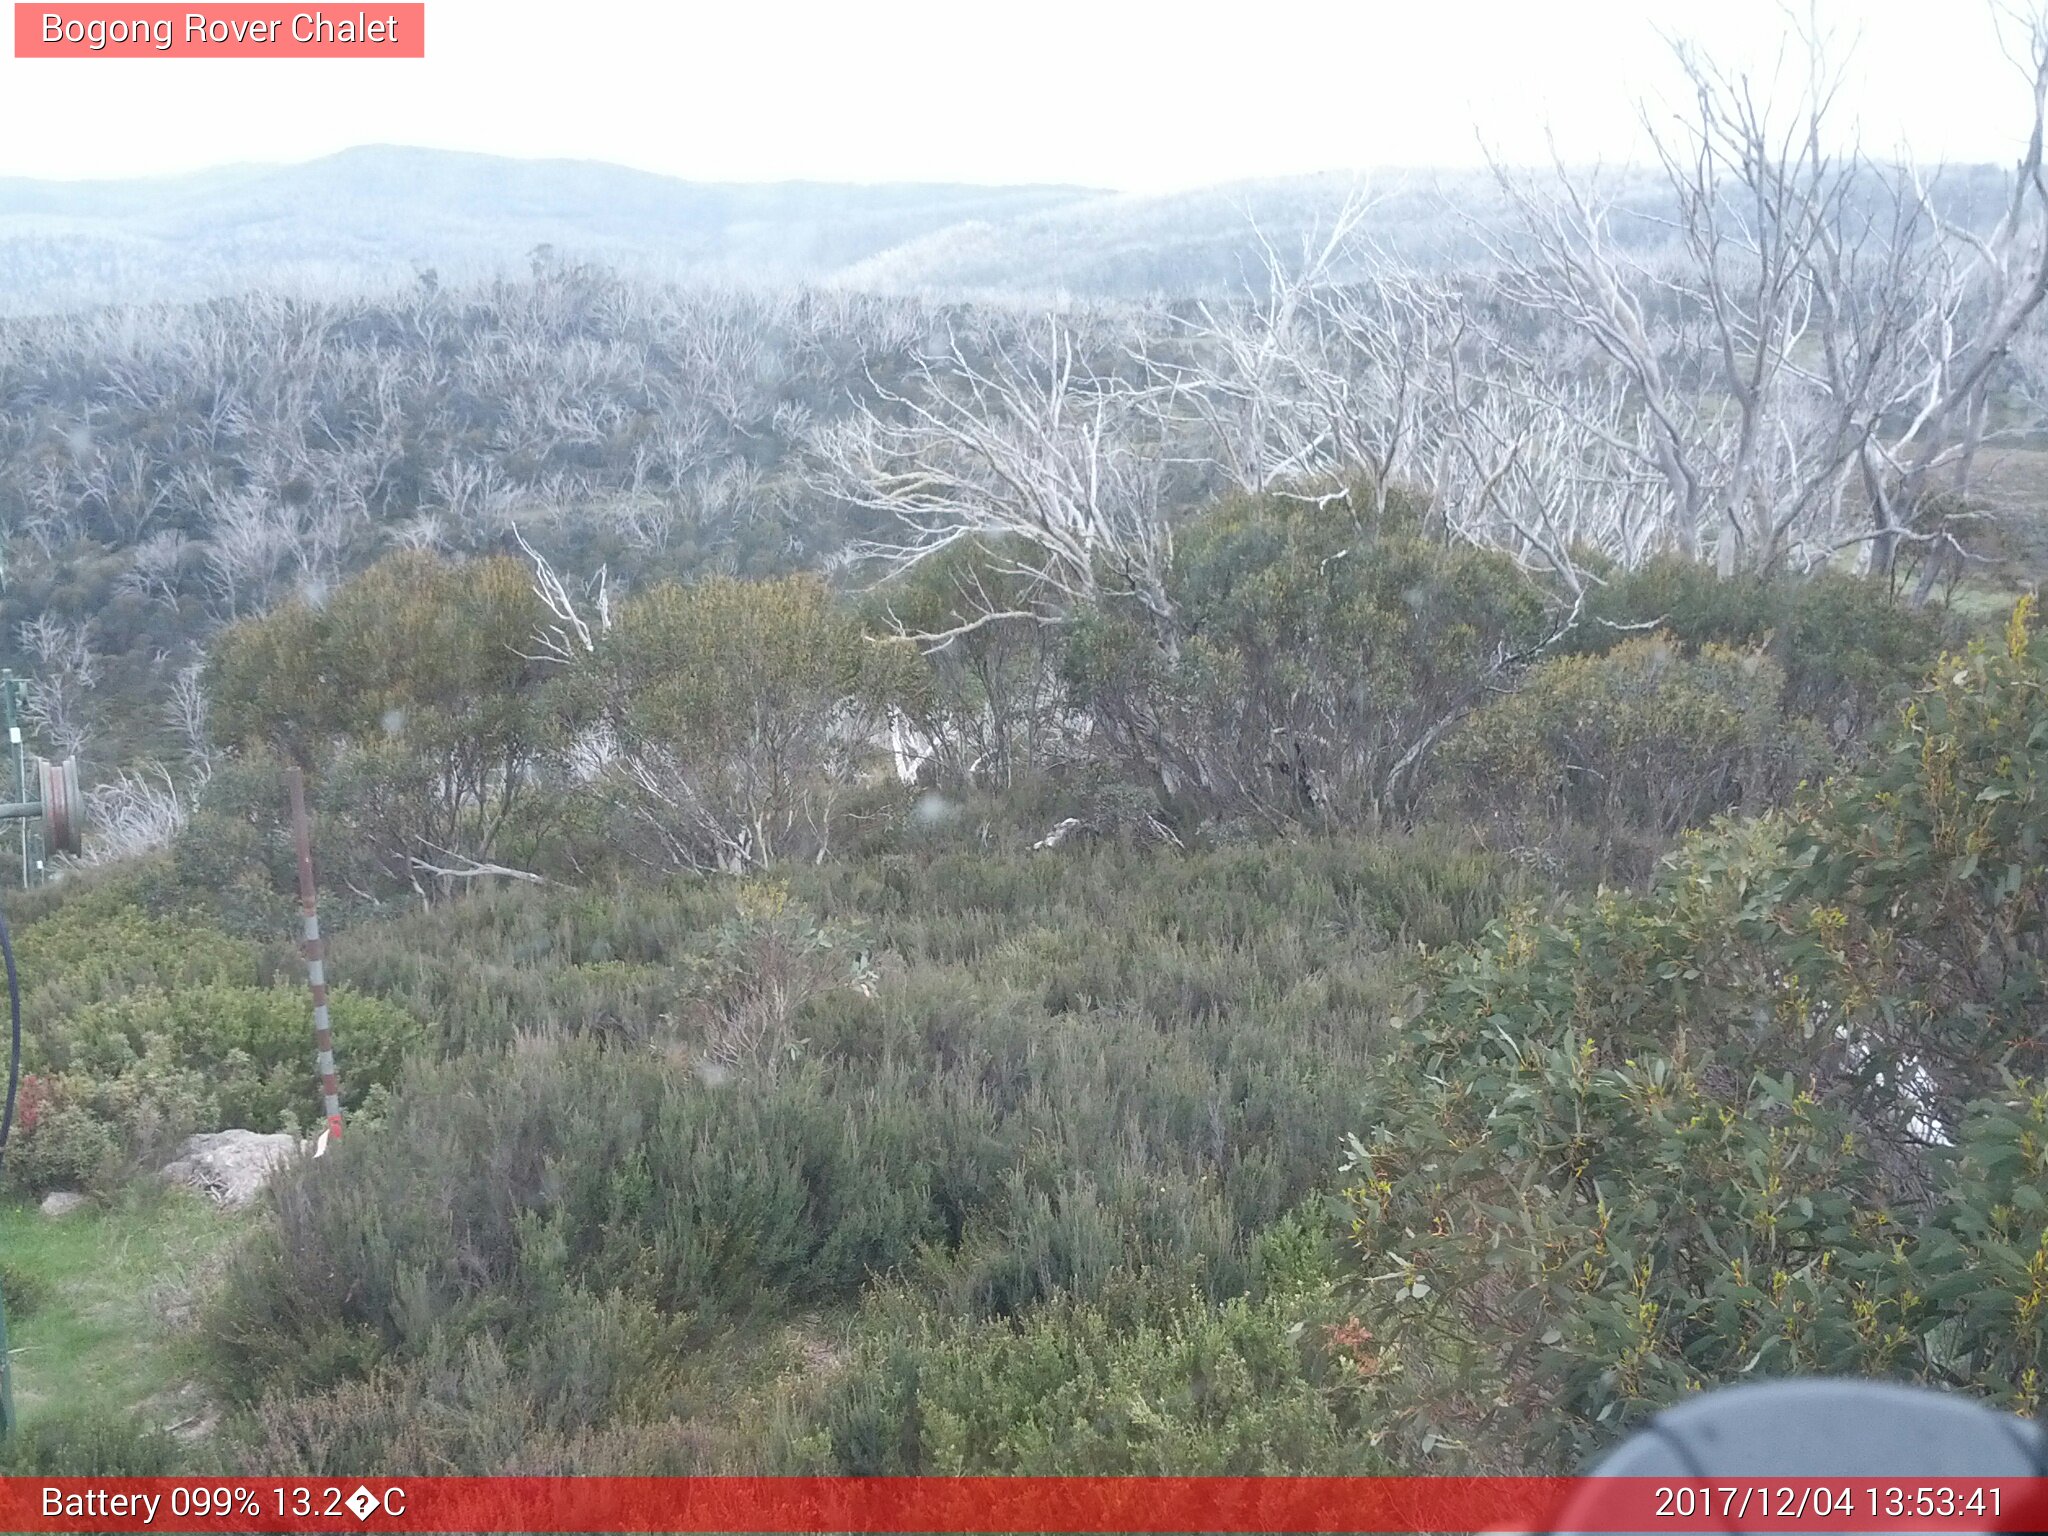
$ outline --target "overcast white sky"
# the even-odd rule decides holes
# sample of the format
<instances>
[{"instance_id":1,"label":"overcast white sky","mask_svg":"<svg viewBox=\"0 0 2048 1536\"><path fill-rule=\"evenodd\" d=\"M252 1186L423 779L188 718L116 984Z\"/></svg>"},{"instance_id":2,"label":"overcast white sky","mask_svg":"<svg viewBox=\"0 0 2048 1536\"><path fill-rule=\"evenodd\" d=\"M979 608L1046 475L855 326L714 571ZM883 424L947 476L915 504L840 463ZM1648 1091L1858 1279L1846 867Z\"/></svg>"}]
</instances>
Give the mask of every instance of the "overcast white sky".
<instances>
[{"instance_id":1,"label":"overcast white sky","mask_svg":"<svg viewBox=\"0 0 2048 1536\"><path fill-rule=\"evenodd\" d=\"M1072 182L1143 191L1313 170L1473 164L1476 127L1511 161L1542 159L1546 124L1569 159L1625 159L1635 141L1633 103L1671 79L1660 28L1767 67L1786 37L1788 9L1774 0L1215 0L842 0L804 5L785 0L429 0L425 61L0 60L0 175L69 178L150 175L236 162L294 162L365 142L415 144L522 156L600 159L700 180ZM1856 114L1874 148L1906 140L1922 159L2005 160L2015 155L2025 102L1980 0L1816 0L1822 22L1858 40L1852 68Z\"/></svg>"}]
</instances>

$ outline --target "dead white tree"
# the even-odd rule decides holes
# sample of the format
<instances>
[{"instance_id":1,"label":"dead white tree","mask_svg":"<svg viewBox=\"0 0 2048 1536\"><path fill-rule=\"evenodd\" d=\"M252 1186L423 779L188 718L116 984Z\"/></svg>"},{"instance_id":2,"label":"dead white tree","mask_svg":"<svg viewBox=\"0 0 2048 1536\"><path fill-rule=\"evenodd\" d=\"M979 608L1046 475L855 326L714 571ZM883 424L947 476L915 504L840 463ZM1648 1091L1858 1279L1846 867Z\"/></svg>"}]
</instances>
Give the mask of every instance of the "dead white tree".
<instances>
[{"instance_id":1,"label":"dead white tree","mask_svg":"<svg viewBox=\"0 0 2048 1536\"><path fill-rule=\"evenodd\" d=\"M1198 305L1194 317L1163 328L1140 355L1157 386L1149 398L1165 436L1216 466L1228 484L1254 492L1364 484L1380 514L1397 488L1418 492L1449 535L1510 553L1531 567L1555 572L1570 598L1584 597L1588 550L1633 564L1646 552L1654 497L1627 464L1643 433L1642 414L1569 329L1554 325L1519 338L1505 333L1497 317L1500 296L1478 281L1422 274L1390 260L1364 236L1364 203L1353 200L1292 264L1264 243L1265 286L1234 305Z\"/></svg>"},{"instance_id":2,"label":"dead white tree","mask_svg":"<svg viewBox=\"0 0 2048 1536\"><path fill-rule=\"evenodd\" d=\"M512 534L533 569L533 590L553 621L537 631L533 639L537 654L525 655L525 659L568 665L595 652L598 637L611 627L611 607L608 568L602 566L586 584L579 600L552 565L515 526Z\"/></svg>"},{"instance_id":3,"label":"dead white tree","mask_svg":"<svg viewBox=\"0 0 2048 1536\"><path fill-rule=\"evenodd\" d=\"M1243 296L1230 303L1197 301L1190 316L1167 315L1168 337L1149 337L1138 358L1154 384L1147 403L1175 437L1190 430L1227 484L1252 493L1311 479L1328 467L1333 457L1332 431L1306 375L1323 373L1312 346L1325 310L1336 309L1327 293L1371 204L1355 194L1338 209L1328 230L1305 234L1297 259L1284 258L1254 219L1251 224L1262 269L1256 285L1248 278Z\"/></svg>"},{"instance_id":4,"label":"dead white tree","mask_svg":"<svg viewBox=\"0 0 2048 1536\"><path fill-rule=\"evenodd\" d=\"M174 676L163 707L163 719L184 741L187 766L195 785L204 785L211 775L213 743L210 725L210 702L204 688L205 662L203 658L180 669Z\"/></svg>"},{"instance_id":5,"label":"dead white tree","mask_svg":"<svg viewBox=\"0 0 2048 1536\"><path fill-rule=\"evenodd\" d=\"M1446 531L1468 543L1507 552L1526 567L1549 574L1574 605L1583 601L1594 579L1586 569L1589 552L1632 566L1655 544L1657 489L1637 468L1648 423L1623 380L1584 367L1569 347L1517 349L1483 327L1461 329L1424 384L1423 435L1428 448L1427 486Z\"/></svg>"},{"instance_id":6,"label":"dead white tree","mask_svg":"<svg viewBox=\"0 0 2048 1536\"><path fill-rule=\"evenodd\" d=\"M231 620L249 611L260 611L272 599L277 584L289 570L305 570L307 553L297 512L258 491L239 491L223 498L210 510L204 547L209 586L223 617Z\"/></svg>"},{"instance_id":7,"label":"dead white tree","mask_svg":"<svg viewBox=\"0 0 2048 1536\"><path fill-rule=\"evenodd\" d=\"M148 854L168 845L189 820L186 804L171 773L161 762L149 760L119 772L116 777L88 791L91 831L79 862L90 865L118 862Z\"/></svg>"},{"instance_id":8,"label":"dead white tree","mask_svg":"<svg viewBox=\"0 0 2048 1536\"><path fill-rule=\"evenodd\" d=\"M1889 570L1901 542L1911 536L1955 545L1946 527L1923 528L1922 503L1938 490L1957 502L1969 496L1980 449L1988 437L1994 393L2009 377L2009 357L2039 318L2048 295L2048 173L2044 173L2044 128L2048 128L2048 11L2038 6L2027 12L2001 13L2001 38L2008 62L2027 84L2032 116L2025 145L2008 177L2002 214L1987 233L1945 218L1927 187L1916 181L1922 204L1938 230L1940 257L1928 286L1933 300L1922 308L1923 351L1937 360L1913 422L1880 447L1883 464L1896 474L1897 493L1887 502L1878 497L1886 477L1865 472L1877 518L1870 559L1875 568ZM1926 561L1915 597L1927 596L1941 563Z\"/></svg>"},{"instance_id":9,"label":"dead white tree","mask_svg":"<svg viewBox=\"0 0 2048 1536\"><path fill-rule=\"evenodd\" d=\"M2032 124L2000 216L1988 231L1942 216L1934 188L1910 169L1877 163L1851 140L1838 146L1834 108L1842 75L1817 28L1803 30L1806 76L1790 94L1678 48L1689 105L1669 123L1646 118L1672 209L1662 243L1639 216L1631 238L1617 237L1615 204L1559 165L1547 189L1495 167L1518 218L1514 235L1492 239L1500 295L1516 310L1563 324L1589 340L1641 412L1641 433L1610 440L1611 452L1657 489L1663 543L1729 570L1815 562L1861 543L1871 570L1890 572L1904 543L1953 540L1945 527L1924 528L1935 498L1962 499L2009 351L2048 295L2048 186L2042 168L2043 107L2048 101L2048 25L2039 13L2006 19L2025 38L2008 49L2031 94ZM1605 430L1540 374L1525 375L1525 387L1588 429Z\"/></svg>"},{"instance_id":10,"label":"dead white tree","mask_svg":"<svg viewBox=\"0 0 2048 1536\"><path fill-rule=\"evenodd\" d=\"M859 401L849 418L820 429L813 437L814 484L855 507L888 515L895 532L860 543L851 556L893 577L969 541L985 546L1001 572L1022 584L1019 603L984 606L945 631L914 637L934 647L985 624L1007 621L1057 622L1075 607L1111 597L1131 599L1166 629L1172 616L1165 578L1172 544L1161 493L1165 469L1135 387L1090 368L1068 322L1056 317L990 340L974 351L950 333L937 356L918 354L902 387L885 386L870 378L873 400Z\"/></svg>"},{"instance_id":11,"label":"dead white tree","mask_svg":"<svg viewBox=\"0 0 2048 1536\"><path fill-rule=\"evenodd\" d=\"M54 748L57 755L76 755L81 751L89 733L88 702L100 675L101 659L94 649L88 624L67 624L46 613L17 626L18 643L33 661L33 677L24 705L24 717L31 728Z\"/></svg>"},{"instance_id":12,"label":"dead white tree","mask_svg":"<svg viewBox=\"0 0 2048 1536\"><path fill-rule=\"evenodd\" d=\"M129 566L117 582L117 589L168 607L175 607L183 574L197 550L196 544L176 529L161 529L132 546Z\"/></svg>"},{"instance_id":13,"label":"dead white tree","mask_svg":"<svg viewBox=\"0 0 2048 1536\"><path fill-rule=\"evenodd\" d=\"M1429 489L1430 390L1442 385L1466 324L1461 300L1452 283L1401 267L1374 254L1354 280L1311 290L1302 309L1309 332L1298 351L1296 368L1311 434L1322 443L1327 462L1317 473L1348 478L1362 471L1382 513L1390 490L1403 483Z\"/></svg>"},{"instance_id":14,"label":"dead white tree","mask_svg":"<svg viewBox=\"0 0 2048 1536\"><path fill-rule=\"evenodd\" d=\"M1454 283L1424 274L1390 260L1366 235L1374 199L1355 191L1335 211L1328 224L1304 235L1297 258L1289 259L1253 224L1262 272L1233 303L1197 302L1189 315L1169 313L1135 351L1154 386L1146 397L1166 437L1213 466L1227 485L1250 492L1363 480L1372 488L1382 512L1392 487L1426 480L1424 413L1430 391L1464 322Z\"/></svg>"}]
</instances>

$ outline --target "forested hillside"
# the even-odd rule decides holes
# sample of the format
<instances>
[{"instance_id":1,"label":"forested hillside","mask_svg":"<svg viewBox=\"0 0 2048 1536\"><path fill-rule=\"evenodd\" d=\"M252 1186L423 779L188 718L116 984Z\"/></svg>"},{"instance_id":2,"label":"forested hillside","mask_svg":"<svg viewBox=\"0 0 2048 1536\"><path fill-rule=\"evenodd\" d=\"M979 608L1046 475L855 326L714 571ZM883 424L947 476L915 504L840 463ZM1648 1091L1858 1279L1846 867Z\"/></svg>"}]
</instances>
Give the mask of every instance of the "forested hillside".
<instances>
[{"instance_id":1,"label":"forested hillside","mask_svg":"<svg viewBox=\"0 0 2048 1536\"><path fill-rule=\"evenodd\" d=\"M821 288L690 286L545 251L520 275L319 298L265 293L0 320L0 607L40 753L80 755L93 800L87 851L9 906L26 987L27 1071L5 1163L0 1279L23 1350L11 1467L45 1472L1290 1473L1568 1469L1686 1392L1766 1372L1891 1375L2038 1412L2048 1305L2048 644L2038 604L2048 258L2048 28L2032 37L2034 135L2015 172L1958 216L1924 178L1775 130L1705 69L1656 191L1668 239L1579 180L1501 172L1455 261L1390 250L1359 200L1251 238L1248 284L1055 306ZM216 1211L159 1174L194 1133L317 1128L284 783L296 768L310 795L346 1134L290 1157L251 1206ZM95 1250L150 1256L151 1290L90 1273Z\"/></svg>"}]
</instances>

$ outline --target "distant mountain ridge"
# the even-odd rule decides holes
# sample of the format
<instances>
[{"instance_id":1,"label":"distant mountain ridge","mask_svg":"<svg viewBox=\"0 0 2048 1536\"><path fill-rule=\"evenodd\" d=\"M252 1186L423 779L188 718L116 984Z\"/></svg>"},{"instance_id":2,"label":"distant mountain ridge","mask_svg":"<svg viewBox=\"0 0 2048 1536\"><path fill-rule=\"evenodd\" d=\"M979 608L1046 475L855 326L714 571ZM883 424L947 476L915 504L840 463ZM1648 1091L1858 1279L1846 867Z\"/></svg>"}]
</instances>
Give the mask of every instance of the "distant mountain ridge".
<instances>
[{"instance_id":1,"label":"distant mountain ridge","mask_svg":"<svg viewBox=\"0 0 2048 1536\"><path fill-rule=\"evenodd\" d=\"M1002 221L1104 196L1081 187L694 183L599 162L519 160L471 153L378 146L353 149L300 165L226 167L183 176L108 182L56 182L0 178L0 310L19 312L113 302L197 298L269 283L331 287L387 286L430 264L452 278L523 269L525 254L538 244L676 278L744 282L817 281L898 245L968 221Z\"/></svg>"},{"instance_id":2,"label":"distant mountain ridge","mask_svg":"<svg viewBox=\"0 0 2048 1536\"><path fill-rule=\"evenodd\" d=\"M1209 294L1259 281L1264 243L1291 260L1362 183L1351 174L1299 176L1148 195L1051 185L696 183L600 162L529 159L374 145L291 166L231 166L178 177L110 182L0 181L0 315L216 296L266 286L327 297L403 285L429 265L449 282L524 271L536 245L660 279L742 285L829 284L942 298L1121 299ZM1490 172L1378 172L1362 184L1375 200L1365 228L1382 250L1427 265L1485 259L1473 225L1501 221L1508 208ZM1609 171L1600 180L1619 210L1613 232L1627 242L1668 240L1669 192L1654 173ZM1949 215L1983 227L2000 207L2001 174L1985 166L1953 168L1938 193Z\"/></svg>"}]
</instances>

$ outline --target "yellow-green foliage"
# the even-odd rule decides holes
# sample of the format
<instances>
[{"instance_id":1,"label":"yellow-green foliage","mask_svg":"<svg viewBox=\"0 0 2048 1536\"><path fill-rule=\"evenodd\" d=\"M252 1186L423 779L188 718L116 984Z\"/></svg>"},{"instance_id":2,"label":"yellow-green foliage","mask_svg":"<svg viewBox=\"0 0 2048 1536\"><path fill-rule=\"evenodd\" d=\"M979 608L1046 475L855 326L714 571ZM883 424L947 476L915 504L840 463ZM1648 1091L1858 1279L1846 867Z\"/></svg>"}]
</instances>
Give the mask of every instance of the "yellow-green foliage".
<instances>
[{"instance_id":1,"label":"yellow-green foliage","mask_svg":"<svg viewBox=\"0 0 2048 1536\"><path fill-rule=\"evenodd\" d=\"M687 586L664 584L626 602L576 684L580 710L607 729L619 753L613 781L640 840L652 839L649 851L683 867L753 868L829 846L838 800L850 782L877 760L886 706L912 658L869 640L858 620L813 577L756 582L713 577Z\"/></svg>"},{"instance_id":2,"label":"yellow-green foliage","mask_svg":"<svg viewBox=\"0 0 2048 1536\"><path fill-rule=\"evenodd\" d=\"M1641 831L1666 836L1740 804L1758 808L1784 799L1807 768L1824 760L1824 744L1810 726L1786 720L1778 705L1785 681L1781 669L1762 653L1709 644L1688 655L1667 635L1633 639L1603 654L1559 657L1536 665L1516 690L1489 703L1445 737L1436 764L1437 792L1444 802L1472 814L1527 820L1562 817L1614 831Z\"/></svg>"},{"instance_id":3,"label":"yellow-green foliage","mask_svg":"<svg viewBox=\"0 0 2048 1536\"><path fill-rule=\"evenodd\" d=\"M315 603L303 597L227 629L213 652L209 679L216 730L229 742L264 741L303 761L318 761L337 737L364 744L399 736L429 750L459 750L487 762L521 747L532 727L530 696L542 669L526 657L546 615L533 590L531 572L503 555L458 563L411 551L389 557Z\"/></svg>"},{"instance_id":4,"label":"yellow-green foliage","mask_svg":"<svg viewBox=\"0 0 2048 1536\"><path fill-rule=\"evenodd\" d=\"M1810 819L1794 825L1790 843L1798 859L1811 861L1808 881L1828 904L1845 961L1870 978L1866 991L1888 997L1885 1033L1910 1036L1929 1068L1985 1088L2001 1062L2038 1076L2048 1067L2048 1045L2038 1024L2048 963L2048 654L2031 598L2016 605L2003 637L1942 658L1882 747L1861 771L1830 783Z\"/></svg>"},{"instance_id":5,"label":"yellow-green foliage","mask_svg":"<svg viewBox=\"0 0 2048 1536\"><path fill-rule=\"evenodd\" d=\"M252 984L258 980L259 954L255 944L224 934L195 912L174 917L150 915L130 886L115 884L71 895L49 912L17 928L15 941L24 990L24 1013L37 1023L60 1018L82 1007L144 990L164 991L214 984Z\"/></svg>"},{"instance_id":6,"label":"yellow-green foliage","mask_svg":"<svg viewBox=\"0 0 2048 1536\"><path fill-rule=\"evenodd\" d=\"M2048 665L2022 606L2005 642L1945 660L1871 761L1781 819L1738 823L1690 843L1648 894L1582 901L1548 922L1521 916L1446 967L1432 1003L1404 1028L1369 1092L1352 1159L1359 1264L1390 1363L1377 1411L1412 1446L1447 1444L1476 1462L1565 1464L1685 1391L1747 1375L1816 1372L1895 1375L1971 1390L2035 1413L2048 1361L2048 1049L2038 1025L2048 974L2048 885L2041 786L2048 769Z\"/></svg>"},{"instance_id":7,"label":"yellow-green foliage","mask_svg":"<svg viewBox=\"0 0 2048 1536\"><path fill-rule=\"evenodd\" d=\"M36 1192L50 1188L105 1190L191 1133L236 1127L267 1131L316 1118L319 1106L308 997L301 984L261 985L256 948L191 917L148 917L128 887L114 886L62 905L22 930L17 957L25 979L25 1081L6 1166L9 1183ZM337 988L332 1009L346 1100L354 1108L373 1088L394 1082L406 1054L425 1034L413 1017L389 1002Z\"/></svg>"},{"instance_id":8,"label":"yellow-green foliage","mask_svg":"<svg viewBox=\"0 0 2048 1536\"><path fill-rule=\"evenodd\" d=\"M231 746L267 750L310 769L330 831L325 867L357 883L382 875L408 885L416 878L416 858L440 866L490 854L506 822L534 792L537 765L559 738L547 667L531 658L545 615L526 568L504 556L458 563L411 551L389 557L315 603L303 597L226 630L215 647L207 676L217 731Z\"/></svg>"},{"instance_id":9,"label":"yellow-green foliage","mask_svg":"<svg viewBox=\"0 0 2048 1536\"><path fill-rule=\"evenodd\" d=\"M1372 1445L1363 1383L1376 1362L1329 1291L1286 1291L1212 1304L1197 1293L1171 1294L1131 1283L1100 1303L1058 1301L1017 1322L971 1324L917 1315L864 1337L857 1356L814 1402L803 1402L784 1430L790 1468L844 1475L1228 1476L1385 1474L1391 1467Z\"/></svg>"}]
</instances>

